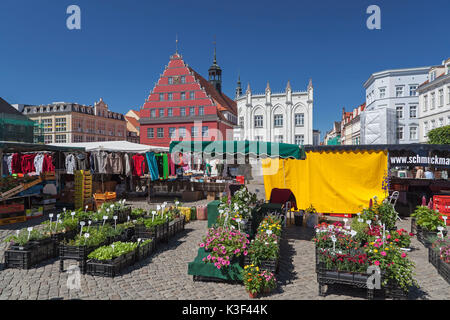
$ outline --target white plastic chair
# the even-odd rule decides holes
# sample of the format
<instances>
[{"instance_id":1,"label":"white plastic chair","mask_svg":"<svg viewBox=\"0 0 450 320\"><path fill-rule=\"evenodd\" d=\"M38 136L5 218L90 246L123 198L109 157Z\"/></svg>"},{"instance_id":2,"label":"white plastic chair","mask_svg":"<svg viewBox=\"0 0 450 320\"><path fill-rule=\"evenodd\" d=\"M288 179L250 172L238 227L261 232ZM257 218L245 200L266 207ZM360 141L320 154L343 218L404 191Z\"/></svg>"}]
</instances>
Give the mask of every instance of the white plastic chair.
<instances>
[{"instance_id":1,"label":"white plastic chair","mask_svg":"<svg viewBox=\"0 0 450 320\"><path fill-rule=\"evenodd\" d=\"M397 201L399 197L399 191L393 191L391 195L389 196L388 201L393 207L395 212L396 212L397 218L397 220L402 221L402 220L399 216L398 212L395 210L395 206Z\"/></svg>"}]
</instances>

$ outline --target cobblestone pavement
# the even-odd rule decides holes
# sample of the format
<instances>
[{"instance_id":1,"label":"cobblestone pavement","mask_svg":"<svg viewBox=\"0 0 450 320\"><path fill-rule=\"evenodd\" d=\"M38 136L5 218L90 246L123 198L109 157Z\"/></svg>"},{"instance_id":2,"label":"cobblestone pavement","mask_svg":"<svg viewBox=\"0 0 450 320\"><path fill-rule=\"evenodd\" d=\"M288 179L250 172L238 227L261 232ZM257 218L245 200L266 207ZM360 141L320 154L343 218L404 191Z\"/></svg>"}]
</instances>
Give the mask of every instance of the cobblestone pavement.
<instances>
[{"instance_id":1,"label":"cobblestone pavement","mask_svg":"<svg viewBox=\"0 0 450 320\"><path fill-rule=\"evenodd\" d=\"M5 269L0 264L0 300L11 299L105 299L109 300L122 299L188 300L207 299L249 299L242 285L206 282L195 282L187 273L187 266L196 256L199 242L206 232L207 225L206 221L194 221L186 225L185 231L172 238L168 244L162 244L154 255L128 269L120 276L113 279L81 275L81 290L69 290L67 286L68 272L59 273L59 260L55 259L44 262L35 268L29 270ZM365 299L365 292L351 289L340 291L330 287L326 297L319 297L314 264L314 245L310 240L313 234L313 230L302 227L289 226L281 243L281 260L278 289L270 295L259 299L318 299ZM410 255L417 265L415 274L421 289L414 289L410 294L410 299L450 299L450 285L442 278L428 261L426 248L416 240L412 240L414 249ZM3 254L7 245L2 241L6 236L14 233L16 228L21 228L38 223L39 219L18 225L0 227L0 262L3 263ZM410 221L406 219L398 225L410 231ZM65 269L76 262L68 260L65 264Z\"/></svg>"}]
</instances>

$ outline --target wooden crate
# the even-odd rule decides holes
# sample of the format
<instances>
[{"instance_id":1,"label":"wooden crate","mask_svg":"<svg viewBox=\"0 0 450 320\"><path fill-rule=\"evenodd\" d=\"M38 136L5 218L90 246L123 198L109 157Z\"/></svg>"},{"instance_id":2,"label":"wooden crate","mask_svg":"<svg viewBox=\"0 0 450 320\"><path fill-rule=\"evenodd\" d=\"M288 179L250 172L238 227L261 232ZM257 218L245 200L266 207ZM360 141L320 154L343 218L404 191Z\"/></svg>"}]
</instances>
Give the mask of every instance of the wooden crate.
<instances>
[{"instance_id":1,"label":"wooden crate","mask_svg":"<svg viewBox=\"0 0 450 320\"><path fill-rule=\"evenodd\" d=\"M16 223L25 222L27 220L26 217L27 216L20 216L18 217L8 218L4 219L0 219L0 226L12 224Z\"/></svg>"},{"instance_id":2,"label":"wooden crate","mask_svg":"<svg viewBox=\"0 0 450 320\"><path fill-rule=\"evenodd\" d=\"M1 194L1 200L5 200L23 191L23 184L22 186L21 184L16 187Z\"/></svg>"},{"instance_id":3,"label":"wooden crate","mask_svg":"<svg viewBox=\"0 0 450 320\"><path fill-rule=\"evenodd\" d=\"M26 190L42 182L42 180L39 176L39 178L29 183L25 184L23 184L23 190Z\"/></svg>"}]
</instances>

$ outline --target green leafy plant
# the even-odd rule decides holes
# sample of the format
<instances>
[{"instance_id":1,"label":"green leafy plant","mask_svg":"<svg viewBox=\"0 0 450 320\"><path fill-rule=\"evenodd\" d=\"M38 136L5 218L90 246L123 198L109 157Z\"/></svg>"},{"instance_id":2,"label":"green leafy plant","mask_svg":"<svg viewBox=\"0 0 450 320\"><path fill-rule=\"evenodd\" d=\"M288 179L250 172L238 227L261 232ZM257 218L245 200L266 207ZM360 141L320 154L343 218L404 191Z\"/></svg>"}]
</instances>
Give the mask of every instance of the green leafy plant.
<instances>
[{"instance_id":1,"label":"green leafy plant","mask_svg":"<svg viewBox=\"0 0 450 320\"><path fill-rule=\"evenodd\" d=\"M262 291L263 285L263 281L259 267L253 264L249 265L245 265L243 270L242 273L243 280L246 291L252 294L256 294Z\"/></svg>"},{"instance_id":2,"label":"green leafy plant","mask_svg":"<svg viewBox=\"0 0 450 320\"><path fill-rule=\"evenodd\" d=\"M42 230L34 229L29 233L27 229L21 229L18 235L14 235L7 237L4 241L4 242L8 242L12 244L23 246L27 244L27 242L40 240L48 238L49 236L43 233ZM28 234L30 234L29 238Z\"/></svg>"},{"instance_id":3,"label":"green leafy plant","mask_svg":"<svg viewBox=\"0 0 450 320\"><path fill-rule=\"evenodd\" d=\"M416 210L410 215L415 218L416 218L416 224L422 228L428 231L437 231L437 227L441 226L445 228L445 224L444 221L440 219L440 215L437 211L427 208L429 207L423 206L418 206Z\"/></svg>"},{"instance_id":4,"label":"green leafy plant","mask_svg":"<svg viewBox=\"0 0 450 320\"><path fill-rule=\"evenodd\" d=\"M95 250L88 255L88 258L100 261L111 260L115 258L119 257L135 250L138 246L138 242L122 242L118 241L120 242L115 242L111 245L101 247Z\"/></svg>"},{"instance_id":5,"label":"green leafy plant","mask_svg":"<svg viewBox=\"0 0 450 320\"><path fill-rule=\"evenodd\" d=\"M384 224L386 229L389 230L393 230L395 226L397 218L397 214L393 206L389 202L385 201L384 201L378 204L375 200L374 209L377 214L379 221L380 221Z\"/></svg>"}]
</instances>

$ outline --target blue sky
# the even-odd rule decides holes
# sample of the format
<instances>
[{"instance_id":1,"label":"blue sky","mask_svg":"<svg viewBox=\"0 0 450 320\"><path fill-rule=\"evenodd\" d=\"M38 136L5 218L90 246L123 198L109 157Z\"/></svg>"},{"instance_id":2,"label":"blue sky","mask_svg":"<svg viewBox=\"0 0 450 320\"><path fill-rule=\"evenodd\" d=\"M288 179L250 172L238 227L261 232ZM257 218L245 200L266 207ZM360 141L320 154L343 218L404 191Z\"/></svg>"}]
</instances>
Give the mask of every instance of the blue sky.
<instances>
[{"instance_id":1,"label":"blue sky","mask_svg":"<svg viewBox=\"0 0 450 320\"><path fill-rule=\"evenodd\" d=\"M253 92L263 92L268 80L273 91L283 91L289 79L294 90L306 90L308 79L312 78L315 91L314 127L322 131L322 136L341 116L342 106L349 110L364 102L365 96L362 85L372 73L386 69L435 65L450 56L450 1L446 0L341 0L280 0L276 1L256 0L194 0L149 1L139 0L1 0L0 8L0 96L11 103L45 104L57 101L75 102L91 105L102 96L113 111L125 113L131 108L138 109L144 102L175 49L175 34L179 39L179 50L188 64L205 77L212 60L214 34L217 39L217 60L223 71L223 91L233 98L239 71L244 87L250 82ZM81 30L67 30L66 25L66 9L71 3L81 7ZM366 9L371 3L381 7L381 30L368 30Z\"/></svg>"}]
</instances>

